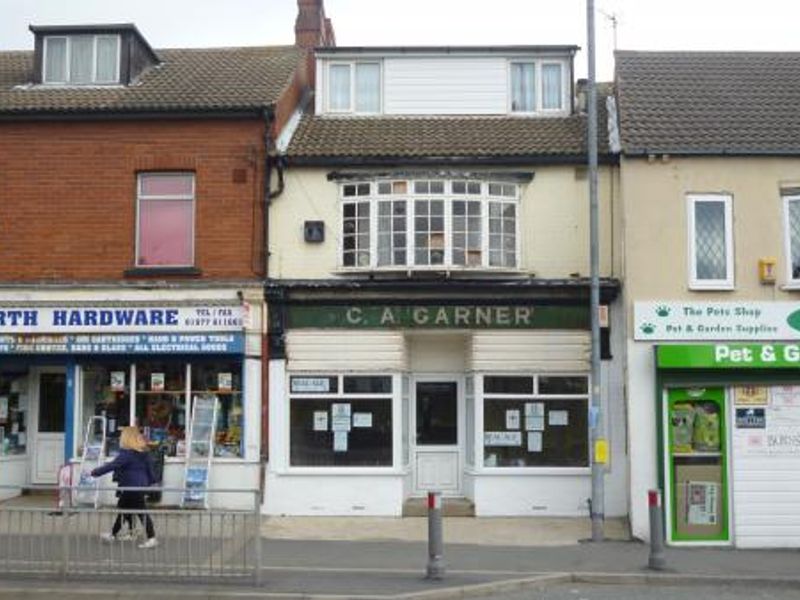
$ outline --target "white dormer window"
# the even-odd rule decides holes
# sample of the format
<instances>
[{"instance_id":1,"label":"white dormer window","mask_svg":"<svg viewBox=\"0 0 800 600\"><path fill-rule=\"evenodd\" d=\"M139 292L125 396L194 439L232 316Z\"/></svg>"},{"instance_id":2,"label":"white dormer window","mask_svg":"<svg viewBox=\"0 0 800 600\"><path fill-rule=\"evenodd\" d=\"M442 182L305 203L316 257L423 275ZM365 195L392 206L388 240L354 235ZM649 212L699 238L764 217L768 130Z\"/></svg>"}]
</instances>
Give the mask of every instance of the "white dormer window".
<instances>
[{"instance_id":1,"label":"white dormer window","mask_svg":"<svg viewBox=\"0 0 800 600\"><path fill-rule=\"evenodd\" d=\"M44 38L43 82L47 84L71 84L78 85L119 83L120 43L118 35L72 35L68 36L48 36Z\"/></svg>"},{"instance_id":2,"label":"white dormer window","mask_svg":"<svg viewBox=\"0 0 800 600\"><path fill-rule=\"evenodd\" d=\"M564 71L566 65L562 62L536 61L515 61L510 63L510 112L515 113L533 113L553 111L557 112L564 111L566 104L566 95Z\"/></svg>"},{"instance_id":3,"label":"white dormer window","mask_svg":"<svg viewBox=\"0 0 800 600\"><path fill-rule=\"evenodd\" d=\"M378 113L381 109L381 73L380 62L337 62L329 64L328 73L328 110L332 112L359 113Z\"/></svg>"}]
</instances>

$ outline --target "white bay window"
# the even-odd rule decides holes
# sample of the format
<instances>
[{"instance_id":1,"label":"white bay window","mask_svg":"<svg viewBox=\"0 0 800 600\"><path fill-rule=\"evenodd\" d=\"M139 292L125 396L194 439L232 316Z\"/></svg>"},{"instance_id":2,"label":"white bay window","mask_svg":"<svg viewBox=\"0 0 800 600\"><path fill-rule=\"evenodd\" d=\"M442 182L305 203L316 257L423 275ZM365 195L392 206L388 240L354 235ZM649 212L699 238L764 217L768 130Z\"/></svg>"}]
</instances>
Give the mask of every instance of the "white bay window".
<instances>
[{"instance_id":1,"label":"white bay window","mask_svg":"<svg viewBox=\"0 0 800 600\"><path fill-rule=\"evenodd\" d=\"M373 269L411 268L430 269L453 268L478 269L518 269L518 216L519 190L517 184L463 180L400 180L347 183L340 186L342 204L341 265L346 268Z\"/></svg>"}]
</instances>

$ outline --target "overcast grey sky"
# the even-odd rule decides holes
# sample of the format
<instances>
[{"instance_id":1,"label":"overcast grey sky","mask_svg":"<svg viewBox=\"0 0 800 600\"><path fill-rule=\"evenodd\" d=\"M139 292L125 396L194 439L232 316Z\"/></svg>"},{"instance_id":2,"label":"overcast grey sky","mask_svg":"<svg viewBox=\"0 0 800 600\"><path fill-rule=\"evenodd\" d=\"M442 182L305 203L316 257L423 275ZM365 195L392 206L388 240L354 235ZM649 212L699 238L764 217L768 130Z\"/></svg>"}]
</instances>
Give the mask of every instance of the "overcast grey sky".
<instances>
[{"instance_id":1,"label":"overcast grey sky","mask_svg":"<svg viewBox=\"0 0 800 600\"><path fill-rule=\"evenodd\" d=\"M333 21L338 45L436 45L575 44L586 48L585 0L325 0L326 13ZM31 49L33 40L27 25L134 22L154 48L292 44L297 0L0 0L0 49ZM761 0L754 2L739 0L595 0L596 7L607 15L617 15L619 49L663 50L667 49L710 50L800 50L797 31L800 13L800 0ZM597 78L607 80L613 76L613 38L610 17L597 13ZM586 54L582 51L577 58L578 76L586 76Z\"/></svg>"}]
</instances>

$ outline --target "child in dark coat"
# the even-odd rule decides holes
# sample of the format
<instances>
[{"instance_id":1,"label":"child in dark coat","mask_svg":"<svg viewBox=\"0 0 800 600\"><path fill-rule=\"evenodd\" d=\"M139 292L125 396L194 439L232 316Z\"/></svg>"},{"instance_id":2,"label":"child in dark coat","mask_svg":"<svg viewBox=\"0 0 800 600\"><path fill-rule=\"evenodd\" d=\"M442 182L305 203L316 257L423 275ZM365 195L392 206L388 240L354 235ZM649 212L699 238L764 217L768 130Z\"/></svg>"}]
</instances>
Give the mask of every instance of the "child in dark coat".
<instances>
[{"instance_id":1,"label":"child in dark coat","mask_svg":"<svg viewBox=\"0 0 800 600\"><path fill-rule=\"evenodd\" d=\"M123 489L129 487L147 487L156 482L152 460L147 451L147 444L137 427L124 427L122 431L120 441L121 451L114 460L93 470L90 474L94 477L99 477L109 472L114 472L114 477L122 490L119 494L118 508L134 511L143 511L137 513L145 528L147 539L143 543L139 544L139 548L153 548L158 545L151 517L144 512L146 508L144 491L129 491ZM116 519L110 534L102 534L103 541L110 542L120 539L118 535L122 525L123 515L119 514ZM132 525L132 519L130 515L126 515L126 520Z\"/></svg>"}]
</instances>

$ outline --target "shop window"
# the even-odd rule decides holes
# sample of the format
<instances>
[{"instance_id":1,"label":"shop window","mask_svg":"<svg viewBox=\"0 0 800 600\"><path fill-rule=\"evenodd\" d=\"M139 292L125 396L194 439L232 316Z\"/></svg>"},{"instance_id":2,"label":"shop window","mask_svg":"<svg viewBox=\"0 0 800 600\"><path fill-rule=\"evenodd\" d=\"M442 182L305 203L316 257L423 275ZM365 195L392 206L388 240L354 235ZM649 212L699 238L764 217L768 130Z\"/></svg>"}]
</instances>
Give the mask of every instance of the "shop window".
<instances>
[{"instance_id":1,"label":"shop window","mask_svg":"<svg viewBox=\"0 0 800 600\"><path fill-rule=\"evenodd\" d=\"M334 391L323 397L321 392L312 397L293 391L290 401L290 464L294 467L392 467L393 458L392 378L388 376L345 376L340 387L337 376L336 390L343 389L341 393ZM291 377L291 390L305 389L315 381L317 385L329 377L298 377Z\"/></svg>"},{"instance_id":2,"label":"shop window","mask_svg":"<svg viewBox=\"0 0 800 600\"><path fill-rule=\"evenodd\" d=\"M143 428L144 435L149 441L166 445L168 456L175 456L180 448L185 446L186 412L186 364L177 362L150 362L136 364L136 415L138 425Z\"/></svg>"},{"instance_id":3,"label":"shop window","mask_svg":"<svg viewBox=\"0 0 800 600\"><path fill-rule=\"evenodd\" d=\"M241 364L236 361L216 361L205 363L191 363L191 386L193 399L200 395L215 395L218 400L218 407L214 451L214 456L232 458L242 457L242 440L244 420L241 379Z\"/></svg>"},{"instance_id":4,"label":"shop window","mask_svg":"<svg viewBox=\"0 0 800 600\"><path fill-rule=\"evenodd\" d=\"M82 407L81 434L82 436L89 419L94 416L102 416L106 418L107 442L107 454L116 454L119 450L119 439L122 427L130 425L130 364L105 364L103 365L87 365L82 368Z\"/></svg>"},{"instance_id":5,"label":"shop window","mask_svg":"<svg viewBox=\"0 0 800 600\"><path fill-rule=\"evenodd\" d=\"M25 454L27 446L27 416L28 412L27 373L8 373L0 375L0 455L14 455Z\"/></svg>"},{"instance_id":6,"label":"shop window","mask_svg":"<svg viewBox=\"0 0 800 600\"><path fill-rule=\"evenodd\" d=\"M171 267L192 266L194 262L194 206L195 186L194 175L189 173L148 173L139 175L138 186L138 217L136 263L138 267Z\"/></svg>"},{"instance_id":7,"label":"shop window","mask_svg":"<svg viewBox=\"0 0 800 600\"><path fill-rule=\"evenodd\" d=\"M535 377L517 377L485 376L484 381L483 415L484 419L484 458L483 463L485 467L587 467L589 462L588 396L575 397L575 389L589 390L587 377L540 377L538 383ZM565 397L553 397L548 390L554 389L569 390L560 393ZM538 388L538 394L531 393Z\"/></svg>"}]
</instances>

